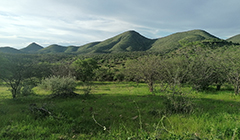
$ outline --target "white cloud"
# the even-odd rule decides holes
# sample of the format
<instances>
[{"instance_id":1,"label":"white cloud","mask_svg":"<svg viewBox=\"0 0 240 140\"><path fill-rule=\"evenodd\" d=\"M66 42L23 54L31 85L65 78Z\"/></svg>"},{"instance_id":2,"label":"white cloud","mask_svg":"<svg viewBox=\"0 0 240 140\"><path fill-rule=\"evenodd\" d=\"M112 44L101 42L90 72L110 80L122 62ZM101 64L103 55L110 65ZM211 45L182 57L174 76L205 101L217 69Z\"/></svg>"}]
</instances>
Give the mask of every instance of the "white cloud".
<instances>
[{"instance_id":1,"label":"white cloud","mask_svg":"<svg viewBox=\"0 0 240 140\"><path fill-rule=\"evenodd\" d=\"M0 46L11 46L20 48L29 43L35 41L42 45L49 45L53 43L71 44L82 45L82 44L94 41L100 41L128 30L134 29L150 38L155 38L165 36L170 34L176 32L194 29L203 29L224 38L240 33L240 20L238 17L238 13L240 13L240 1L238 0L225 1L221 0L204 0L200 1L188 0L183 1L181 0L152 0L148 1L144 0L90 0L16 0L8 0L6 1L0 1L0 19L1 23L0 28Z\"/></svg>"}]
</instances>

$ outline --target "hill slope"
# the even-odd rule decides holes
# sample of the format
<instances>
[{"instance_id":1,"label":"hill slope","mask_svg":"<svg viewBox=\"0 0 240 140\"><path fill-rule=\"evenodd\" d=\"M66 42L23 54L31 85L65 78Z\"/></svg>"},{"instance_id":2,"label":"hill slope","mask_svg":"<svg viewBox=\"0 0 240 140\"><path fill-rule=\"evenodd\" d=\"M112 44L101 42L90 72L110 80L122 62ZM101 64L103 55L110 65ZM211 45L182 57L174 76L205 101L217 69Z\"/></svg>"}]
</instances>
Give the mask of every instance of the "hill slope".
<instances>
[{"instance_id":1,"label":"hill slope","mask_svg":"<svg viewBox=\"0 0 240 140\"><path fill-rule=\"evenodd\" d=\"M118 52L145 51L149 49L154 41L155 40L149 39L147 38L134 31L128 31L121 34L106 40L101 42L95 42L93 45L92 43L79 47L81 48L77 51L79 52L96 53L113 53Z\"/></svg>"},{"instance_id":2,"label":"hill slope","mask_svg":"<svg viewBox=\"0 0 240 140\"><path fill-rule=\"evenodd\" d=\"M207 39L220 39L212 35L205 31L201 30L192 30L190 31L176 33L162 38L160 38L153 43L151 49L150 47L149 51L168 52L174 50L180 47L181 47L180 41L181 42L187 41L188 42L199 41Z\"/></svg>"},{"instance_id":3,"label":"hill slope","mask_svg":"<svg viewBox=\"0 0 240 140\"><path fill-rule=\"evenodd\" d=\"M162 38L154 39L149 39L143 36L135 31L128 31L105 40L100 42L94 42L90 43L80 46L70 46L66 47L55 44L49 46L45 48L35 43L32 43L26 47L20 50L15 49L10 47L0 48L0 52L13 53L44 53L42 54L51 53L74 53L78 54L101 53L110 53L125 52L144 51L148 51L166 53L177 49L181 47L181 44L197 41L205 41L212 40L219 41L220 39L203 30L190 30L192 31L180 32ZM231 41L235 43L240 43L240 35L238 35L226 40Z\"/></svg>"},{"instance_id":4,"label":"hill slope","mask_svg":"<svg viewBox=\"0 0 240 140\"><path fill-rule=\"evenodd\" d=\"M232 41L234 43L240 43L240 34L237 35L232 37L226 40L228 41Z\"/></svg>"},{"instance_id":5,"label":"hill slope","mask_svg":"<svg viewBox=\"0 0 240 140\"><path fill-rule=\"evenodd\" d=\"M61 46L56 44L52 44L54 45L51 45L38 51L38 53L45 53L43 54L48 53L64 53L67 49L67 47Z\"/></svg>"},{"instance_id":6,"label":"hill slope","mask_svg":"<svg viewBox=\"0 0 240 140\"><path fill-rule=\"evenodd\" d=\"M20 49L21 51L31 53L35 53L40 50L44 48L43 47L34 42L30 44L26 47L22 49Z\"/></svg>"},{"instance_id":7,"label":"hill slope","mask_svg":"<svg viewBox=\"0 0 240 140\"><path fill-rule=\"evenodd\" d=\"M68 46L66 50L63 52L68 53L73 53L78 52L76 51L80 48L79 47L73 46Z\"/></svg>"},{"instance_id":8,"label":"hill slope","mask_svg":"<svg viewBox=\"0 0 240 140\"><path fill-rule=\"evenodd\" d=\"M5 53L7 53L18 54L23 52L19 50L11 47L0 47L0 52Z\"/></svg>"}]
</instances>

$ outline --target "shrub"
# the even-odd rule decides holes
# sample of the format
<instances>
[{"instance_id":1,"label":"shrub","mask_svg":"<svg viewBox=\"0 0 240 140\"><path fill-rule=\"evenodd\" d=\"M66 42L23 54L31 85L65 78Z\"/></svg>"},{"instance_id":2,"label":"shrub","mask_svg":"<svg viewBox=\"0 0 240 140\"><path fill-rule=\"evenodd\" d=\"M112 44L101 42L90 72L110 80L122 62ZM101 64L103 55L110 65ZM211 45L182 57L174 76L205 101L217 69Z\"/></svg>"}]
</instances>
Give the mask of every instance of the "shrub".
<instances>
[{"instance_id":1,"label":"shrub","mask_svg":"<svg viewBox=\"0 0 240 140\"><path fill-rule=\"evenodd\" d=\"M51 76L51 77L44 79L40 85L40 87L41 87L48 90L52 91L52 94L57 95L67 95L67 96L75 94L73 91L75 90L76 86L75 78L70 76L65 77L55 76Z\"/></svg>"},{"instance_id":2,"label":"shrub","mask_svg":"<svg viewBox=\"0 0 240 140\"><path fill-rule=\"evenodd\" d=\"M19 92L20 96L27 96L34 95L35 93L33 90L34 87L37 86L37 82L36 78L33 78L29 79L25 79L19 87L18 94Z\"/></svg>"},{"instance_id":3,"label":"shrub","mask_svg":"<svg viewBox=\"0 0 240 140\"><path fill-rule=\"evenodd\" d=\"M188 114L192 113L194 108L194 105L191 99L187 97L185 97L185 95L181 93L180 93L177 95L173 93L174 94L169 95L165 101L164 102L165 107L166 111L166 113L173 114L175 113Z\"/></svg>"},{"instance_id":4,"label":"shrub","mask_svg":"<svg viewBox=\"0 0 240 140\"><path fill-rule=\"evenodd\" d=\"M20 91L20 95L22 96L26 96L33 95L36 93L32 90L34 86L32 85L23 85Z\"/></svg>"}]
</instances>

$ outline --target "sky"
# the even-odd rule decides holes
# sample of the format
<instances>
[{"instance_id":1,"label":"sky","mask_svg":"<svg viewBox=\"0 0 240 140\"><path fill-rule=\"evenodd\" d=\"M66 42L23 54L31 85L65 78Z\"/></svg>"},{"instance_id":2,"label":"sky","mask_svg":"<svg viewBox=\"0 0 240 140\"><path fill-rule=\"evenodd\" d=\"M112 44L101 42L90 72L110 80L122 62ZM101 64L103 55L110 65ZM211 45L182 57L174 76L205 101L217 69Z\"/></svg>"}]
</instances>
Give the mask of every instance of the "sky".
<instances>
[{"instance_id":1,"label":"sky","mask_svg":"<svg viewBox=\"0 0 240 140\"><path fill-rule=\"evenodd\" d=\"M240 0L156 0L0 0L0 47L10 46L18 49L23 48L33 42L35 42L44 47L53 44L66 45L64 46L73 45L80 46L91 42L102 41L129 30L134 30L146 37L153 39L163 37L177 32L181 32L196 29L202 29L220 38L225 39L240 34Z\"/></svg>"}]
</instances>

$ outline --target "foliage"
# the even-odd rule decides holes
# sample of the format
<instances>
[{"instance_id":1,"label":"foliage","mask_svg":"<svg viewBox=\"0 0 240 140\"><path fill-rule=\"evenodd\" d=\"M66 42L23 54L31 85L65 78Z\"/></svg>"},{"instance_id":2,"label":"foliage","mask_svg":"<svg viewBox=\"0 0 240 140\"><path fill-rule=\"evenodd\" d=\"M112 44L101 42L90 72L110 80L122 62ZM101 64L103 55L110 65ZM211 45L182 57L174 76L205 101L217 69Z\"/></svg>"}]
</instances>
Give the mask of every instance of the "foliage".
<instances>
[{"instance_id":1,"label":"foliage","mask_svg":"<svg viewBox=\"0 0 240 140\"><path fill-rule=\"evenodd\" d=\"M67 47L61 46L56 44L52 44L54 45L51 45L47 47L37 51L39 52L37 53L45 53L43 54L50 53L62 53L67 50Z\"/></svg>"},{"instance_id":2,"label":"foliage","mask_svg":"<svg viewBox=\"0 0 240 140\"><path fill-rule=\"evenodd\" d=\"M145 57L141 57L135 60L128 61L125 66L126 66L125 72L128 77L132 78L136 81L144 80L144 82L148 84L150 92L153 92L153 86L155 81L158 80L158 76L160 72L159 70L161 69L161 60L159 56L154 56L148 57L150 56L143 56Z\"/></svg>"},{"instance_id":3,"label":"foliage","mask_svg":"<svg viewBox=\"0 0 240 140\"><path fill-rule=\"evenodd\" d=\"M239 96L232 97L233 91L225 90L224 88L220 91L210 91L207 93L200 92L184 95L186 99L190 98L192 103L194 103L194 108L193 113L172 113L165 114L166 107L164 103L168 97L167 93L158 92L153 97L147 90L147 85L143 83L137 84L133 82L94 82L93 85L97 86L97 90L94 90L95 94L91 96L82 98L66 98L48 99L46 93L40 89L36 90L39 96L22 97L15 100L9 100L10 96L7 92L5 87L0 87L1 92L0 97L1 104L0 109L0 139L74 139L165 139L240 139L239 103L240 99ZM81 89L82 85L76 88ZM76 92L80 92L78 89ZM180 100L176 99L176 102ZM195 98L190 97L195 96Z\"/></svg>"},{"instance_id":4,"label":"foliage","mask_svg":"<svg viewBox=\"0 0 240 140\"><path fill-rule=\"evenodd\" d=\"M235 43L240 43L240 34L237 35L232 37L228 39L227 40L227 41L231 41Z\"/></svg>"},{"instance_id":5,"label":"foliage","mask_svg":"<svg viewBox=\"0 0 240 140\"><path fill-rule=\"evenodd\" d=\"M180 113L183 114L189 114L193 112L194 110L194 105L191 99L187 97L184 93L179 92L178 94L174 93L171 94L167 96L167 99L163 102L165 106L165 112L168 114Z\"/></svg>"},{"instance_id":6,"label":"foliage","mask_svg":"<svg viewBox=\"0 0 240 140\"><path fill-rule=\"evenodd\" d=\"M18 57L20 56L16 56L14 57L10 57L6 58L0 62L1 63L0 72L0 77L11 89L12 97L15 98L16 98L19 93L20 95L21 86L24 80L34 76L33 71L34 73L34 70L32 66L33 62L29 59L23 57L25 56Z\"/></svg>"},{"instance_id":7,"label":"foliage","mask_svg":"<svg viewBox=\"0 0 240 140\"><path fill-rule=\"evenodd\" d=\"M150 51L157 51L167 53L169 52L177 49L180 48L183 42L193 42L202 40L207 39L217 39L216 37L210 34L205 31L201 30L190 30L192 31L181 32L170 35L166 37L160 38L155 42L153 43L151 48Z\"/></svg>"},{"instance_id":8,"label":"foliage","mask_svg":"<svg viewBox=\"0 0 240 140\"><path fill-rule=\"evenodd\" d=\"M43 88L51 91L53 95L62 95L71 96L73 94L76 87L76 85L75 78L68 76L69 77L52 76L48 78L45 78L40 85Z\"/></svg>"},{"instance_id":9,"label":"foliage","mask_svg":"<svg viewBox=\"0 0 240 140\"><path fill-rule=\"evenodd\" d=\"M73 62L72 65L73 69L75 72L74 76L78 79L76 80L80 80L84 82L87 81L92 81L94 76L95 75L94 70L98 69L98 67L97 63L94 59L90 58L86 59L83 60L79 59Z\"/></svg>"},{"instance_id":10,"label":"foliage","mask_svg":"<svg viewBox=\"0 0 240 140\"><path fill-rule=\"evenodd\" d=\"M176 89L177 87L181 87L181 84L187 82L187 75L188 75L190 71L188 70L190 69L189 64L189 59L184 56L180 57L179 55L178 57L168 58L169 59L164 59L161 66L161 71L159 74L159 82L164 83L162 84L167 84L167 85L173 93L176 92L177 92Z\"/></svg>"},{"instance_id":11,"label":"foliage","mask_svg":"<svg viewBox=\"0 0 240 140\"><path fill-rule=\"evenodd\" d=\"M35 95L36 94L33 90L33 89L36 85L35 86L36 83L32 81L34 80L29 79L25 79L27 80L24 80L20 87L20 91L18 92L20 92L20 96L26 96Z\"/></svg>"},{"instance_id":12,"label":"foliage","mask_svg":"<svg viewBox=\"0 0 240 140\"><path fill-rule=\"evenodd\" d=\"M228 71L228 74L226 75L228 80L234 87L235 94L238 95L240 91L239 92L240 84L240 64L239 59L240 61L239 52L239 51L232 52L226 51L226 55L224 55L224 61L221 63L224 68L226 68L223 70Z\"/></svg>"}]
</instances>

